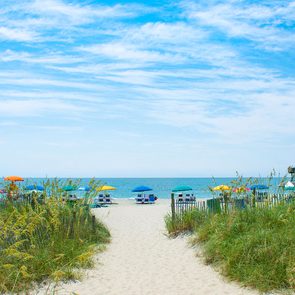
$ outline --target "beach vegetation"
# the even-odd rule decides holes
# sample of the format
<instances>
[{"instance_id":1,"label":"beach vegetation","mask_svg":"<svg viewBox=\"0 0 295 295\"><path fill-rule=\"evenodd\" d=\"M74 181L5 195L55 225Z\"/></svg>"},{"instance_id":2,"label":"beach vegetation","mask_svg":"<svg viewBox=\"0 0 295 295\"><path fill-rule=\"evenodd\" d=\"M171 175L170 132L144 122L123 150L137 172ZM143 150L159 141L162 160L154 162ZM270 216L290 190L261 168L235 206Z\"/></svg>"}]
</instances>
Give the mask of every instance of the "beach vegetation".
<instances>
[{"instance_id":1,"label":"beach vegetation","mask_svg":"<svg viewBox=\"0 0 295 295\"><path fill-rule=\"evenodd\" d=\"M54 281L66 280L76 278L79 273L79 269L87 268L92 266L92 257L95 252L103 248L110 239L110 234L107 228L90 213L89 205L92 194L91 190L85 198L72 203L67 193L61 188L66 184L56 180L48 180L44 185L44 191L23 194L19 193L18 198L14 200L10 198L1 201L0 210L0 293L16 293L27 290L33 286L46 280ZM77 185L75 183L71 182L71 185Z\"/></svg>"},{"instance_id":2,"label":"beach vegetation","mask_svg":"<svg viewBox=\"0 0 295 295\"><path fill-rule=\"evenodd\" d=\"M172 223L172 216L166 216L166 226L169 234L176 235L188 230L194 233L190 242L194 245L201 245L206 263L214 264L229 279L238 281L245 286L256 288L261 292L282 289L295 289L295 203L279 205L271 208L250 208L243 210L234 210L226 213L222 212L217 214L213 214L206 211L195 210L184 212L181 218L179 215Z\"/></svg>"}]
</instances>

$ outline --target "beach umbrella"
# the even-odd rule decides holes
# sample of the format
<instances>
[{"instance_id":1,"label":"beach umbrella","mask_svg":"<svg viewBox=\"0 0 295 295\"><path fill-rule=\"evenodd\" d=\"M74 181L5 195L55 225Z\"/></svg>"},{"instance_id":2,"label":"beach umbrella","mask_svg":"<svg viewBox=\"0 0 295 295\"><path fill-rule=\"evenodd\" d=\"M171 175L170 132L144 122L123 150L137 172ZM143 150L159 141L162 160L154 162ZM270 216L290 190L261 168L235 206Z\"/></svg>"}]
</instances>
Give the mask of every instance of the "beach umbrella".
<instances>
[{"instance_id":1,"label":"beach umbrella","mask_svg":"<svg viewBox=\"0 0 295 295\"><path fill-rule=\"evenodd\" d=\"M152 191L153 189L149 187L145 186L139 186L135 188L131 191L134 192L139 192Z\"/></svg>"},{"instance_id":2,"label":"beach umbrella","mask_svg":"<svg viewBox=\"0 0 295 295\"><path fill-rule=\"evenodd\" d=\"M72 185L69 185L65 186L61 189L64 191L73 191L77 190L77 187Z\"/></svg>"},{"instance_id":3,"label":"beach umbrella","mask_svg":"<svg viewBox=\"0 0 295 295\"><path fill-rule=\"evenodd\" d=\"M292 187L294 187L294 184L290 181L289 181L285 184L285 188Z\"/></svg>"},{"instance_id":4,"label":"beach umbrella","mask_svg":"<svg viewBox=\"0 0 295 295\"><path fill-rule=\"evenodd\" d=\"M246 187L236 187L238 188L234 188L233 191L233 192L238 193L250 191L250 188Z\"/></svg>"},{"instance_id":5,"label":"beach umbrella","mask_svg":"<svg viewBox=\"0 0 295 295\"><path fill-rule=\"evenodd\" d=\"M11 182L20 181L24 181L24 179L22 177L18 176L8 176L3 179L6 181L13 181Z\"/></svg>"},{"instance_id":6,"label":"beach umbrella","mask_svg":"<svg viewBox=\"0 0 295 295\"><path fill-rule=\"evenodd\" d=\"M39 185L29 185L25 187L25 190L34 191L32 190L40 191L44 191L44 187Z\"/></svg>"},{"instance_id":7,"label":"beach umbrella","mask_svg":"<svg viewBox=\"0 0 295 295\"><path fill-rule=\"evenodd\" d=\"M105 191L116 190L116 188L112 186L104 185L102 186L97 188L97 191Z\"/></svg>"},{"instance_id":8,"label":"beach umbrella","mask_svg":"<svg viewBox=\"0 0 295 295\"><path fill-rule=\"evenodd\" d=\"M79 187L78 190L79 191L84 191L89 192L90 191L90 187L88 186L81 186L83 187Z\"/></svg>"},{"instance_id":9,"label":"beach umbrella","mask_svg":"<svg viewBox=\"0 0 295 295\"><path fill-rule=\"evenodd\" d=\"M172 188L172 192L181 192L194 190L189 186L185 185L178 185L180 186L176 186L173 190Z\"/></svg>"},{"instance_id":10,"label":"beach umbrella","mask_svg":"<svg viewBox=\"0 0 295 295\"><path fill-rule=\"evenodd\" d=\"M213 191L227 191L232 189L228 186L226 185L224 185L222 184L222 185L217 186L213 188Z\"/></svg>"},{"instance_id":11,"label":"beach umbrella","mask_svg":"<svg viewBox=\"0 0 295 295\"><path fill-rule=\"evenodd\" d=\"M285 187L284 185L285 190L295 190L295 188L294 184L290 181L288 181L285 185Z\"/></svg>"},{"instance_id":12,"label":"beach umbrella","mask_svg":"<svg viewBox=\"0 0 295 295\"><path fill-rule=\"evenodd\" d=\"M269 189L269 187L265 185L261 184L256 184L254 185L253 185L249 188L252 190L264 190Z\"/></svg>"}]
</instances>

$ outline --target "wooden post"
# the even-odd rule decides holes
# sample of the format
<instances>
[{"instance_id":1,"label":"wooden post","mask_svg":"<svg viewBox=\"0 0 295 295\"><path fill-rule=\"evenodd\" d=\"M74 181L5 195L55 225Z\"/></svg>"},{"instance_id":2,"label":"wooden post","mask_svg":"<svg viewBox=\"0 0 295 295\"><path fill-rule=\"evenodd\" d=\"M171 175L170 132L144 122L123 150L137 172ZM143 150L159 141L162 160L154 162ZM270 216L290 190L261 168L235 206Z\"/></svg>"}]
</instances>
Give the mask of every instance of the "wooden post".
<instances>
[{"instance_id":1,"label":"wooden post","mask_svg":"<svg viewBox=\"0 0 295 295\"><path fill-rule=\"evenodd\" d=\"M256 198L256 190L254 187L253 191L252 202L252 207L255 208Z\"/></svg>"},{"instance_id":2,"label":"wooden post","mask_svg":"<svg viewBox=\"0 0 295 295\"><path fill-rule=\"evenodd\" d=\"M95 232L95 224L96 220L95 219L95 215L92 215L92 227L94 234Z\"/></svg>"},{"instance_id":3,"label":"wooden post","mask_svg":"<svg viewBox=\"0 0 295 295\"><path fill-rule=\"evenodd\" d=\"M175 202L174 193L171 193L171 206L172 220L173 224L175 221Z\"/></svg>"}]
</instances>

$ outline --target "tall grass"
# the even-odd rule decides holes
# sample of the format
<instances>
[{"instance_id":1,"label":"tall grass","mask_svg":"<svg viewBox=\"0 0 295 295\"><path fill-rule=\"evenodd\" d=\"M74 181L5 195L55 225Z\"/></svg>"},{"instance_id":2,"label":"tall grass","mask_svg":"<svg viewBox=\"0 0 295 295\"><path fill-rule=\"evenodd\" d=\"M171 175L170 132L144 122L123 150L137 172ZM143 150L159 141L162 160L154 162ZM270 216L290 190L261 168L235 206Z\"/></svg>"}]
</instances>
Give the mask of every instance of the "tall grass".
<instances>
[{"instance_id":1,"label":"tall grass","mask_svg":"<svg viewBox=\"0 0 295 295\"><path fill-rule=\"evenodd\" d=\"M229 278L240 282L246 286L253 287L261 291L268 291L278 289L295 289L295 204L283 205L271 208L251 208L247 210L235 211L225 214L217 214L213 215L206 212L201 212L196 210L184 213L183 218L177 217L173 224L171 216L166 216L166 225L167 229L170 234L176 234L186 230L192 230L195 234L192 240L193 244L200 243L204 251L204 256L207 262L218 265L222 273Z\"/></svg>"},{"instance_id":2,"label":"tall grass","mask_svg":"<svg viewBox=\"0 0 295 295\"><path fill-rule=\"evenodd\" d=\"M71 205L63 201L61 197L63 193L59 186L56 187L56 183L50 183L49 186L51 190L50 197L43 198L41 203L37 196L27 201L12 202L8 200L0 206L0 293L25 291L31 287L33 282L40 282L46 279L51 279L56 281L66 279L70 279L75 277L78 269L88 267L92 265L91 257L98 248L108 242L110 238L109 230L100 222L92 217L88 206L85 206L84 202Z\"/></svg>"}]
</instances>

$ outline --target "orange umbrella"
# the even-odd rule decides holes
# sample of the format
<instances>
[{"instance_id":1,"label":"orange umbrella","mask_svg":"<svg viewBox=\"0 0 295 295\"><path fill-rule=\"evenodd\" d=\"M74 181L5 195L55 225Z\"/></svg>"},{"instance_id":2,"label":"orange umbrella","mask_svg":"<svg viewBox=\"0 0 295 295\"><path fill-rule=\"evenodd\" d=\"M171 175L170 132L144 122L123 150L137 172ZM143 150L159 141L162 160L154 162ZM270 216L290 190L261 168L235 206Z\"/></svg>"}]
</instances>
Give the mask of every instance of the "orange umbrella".
<instances>
[{"instance_id":1,"label":"orange umbrella","mask_svg":"<svg viewBox=\"0 0 295 295\"><path fill-rule=\"evenodd\" d=\"M6 181L13 181L11 182L18 181L24 181L24 179L22 177L18 176L8 176L3 179Z\"/></svg>"}]
</instances>

